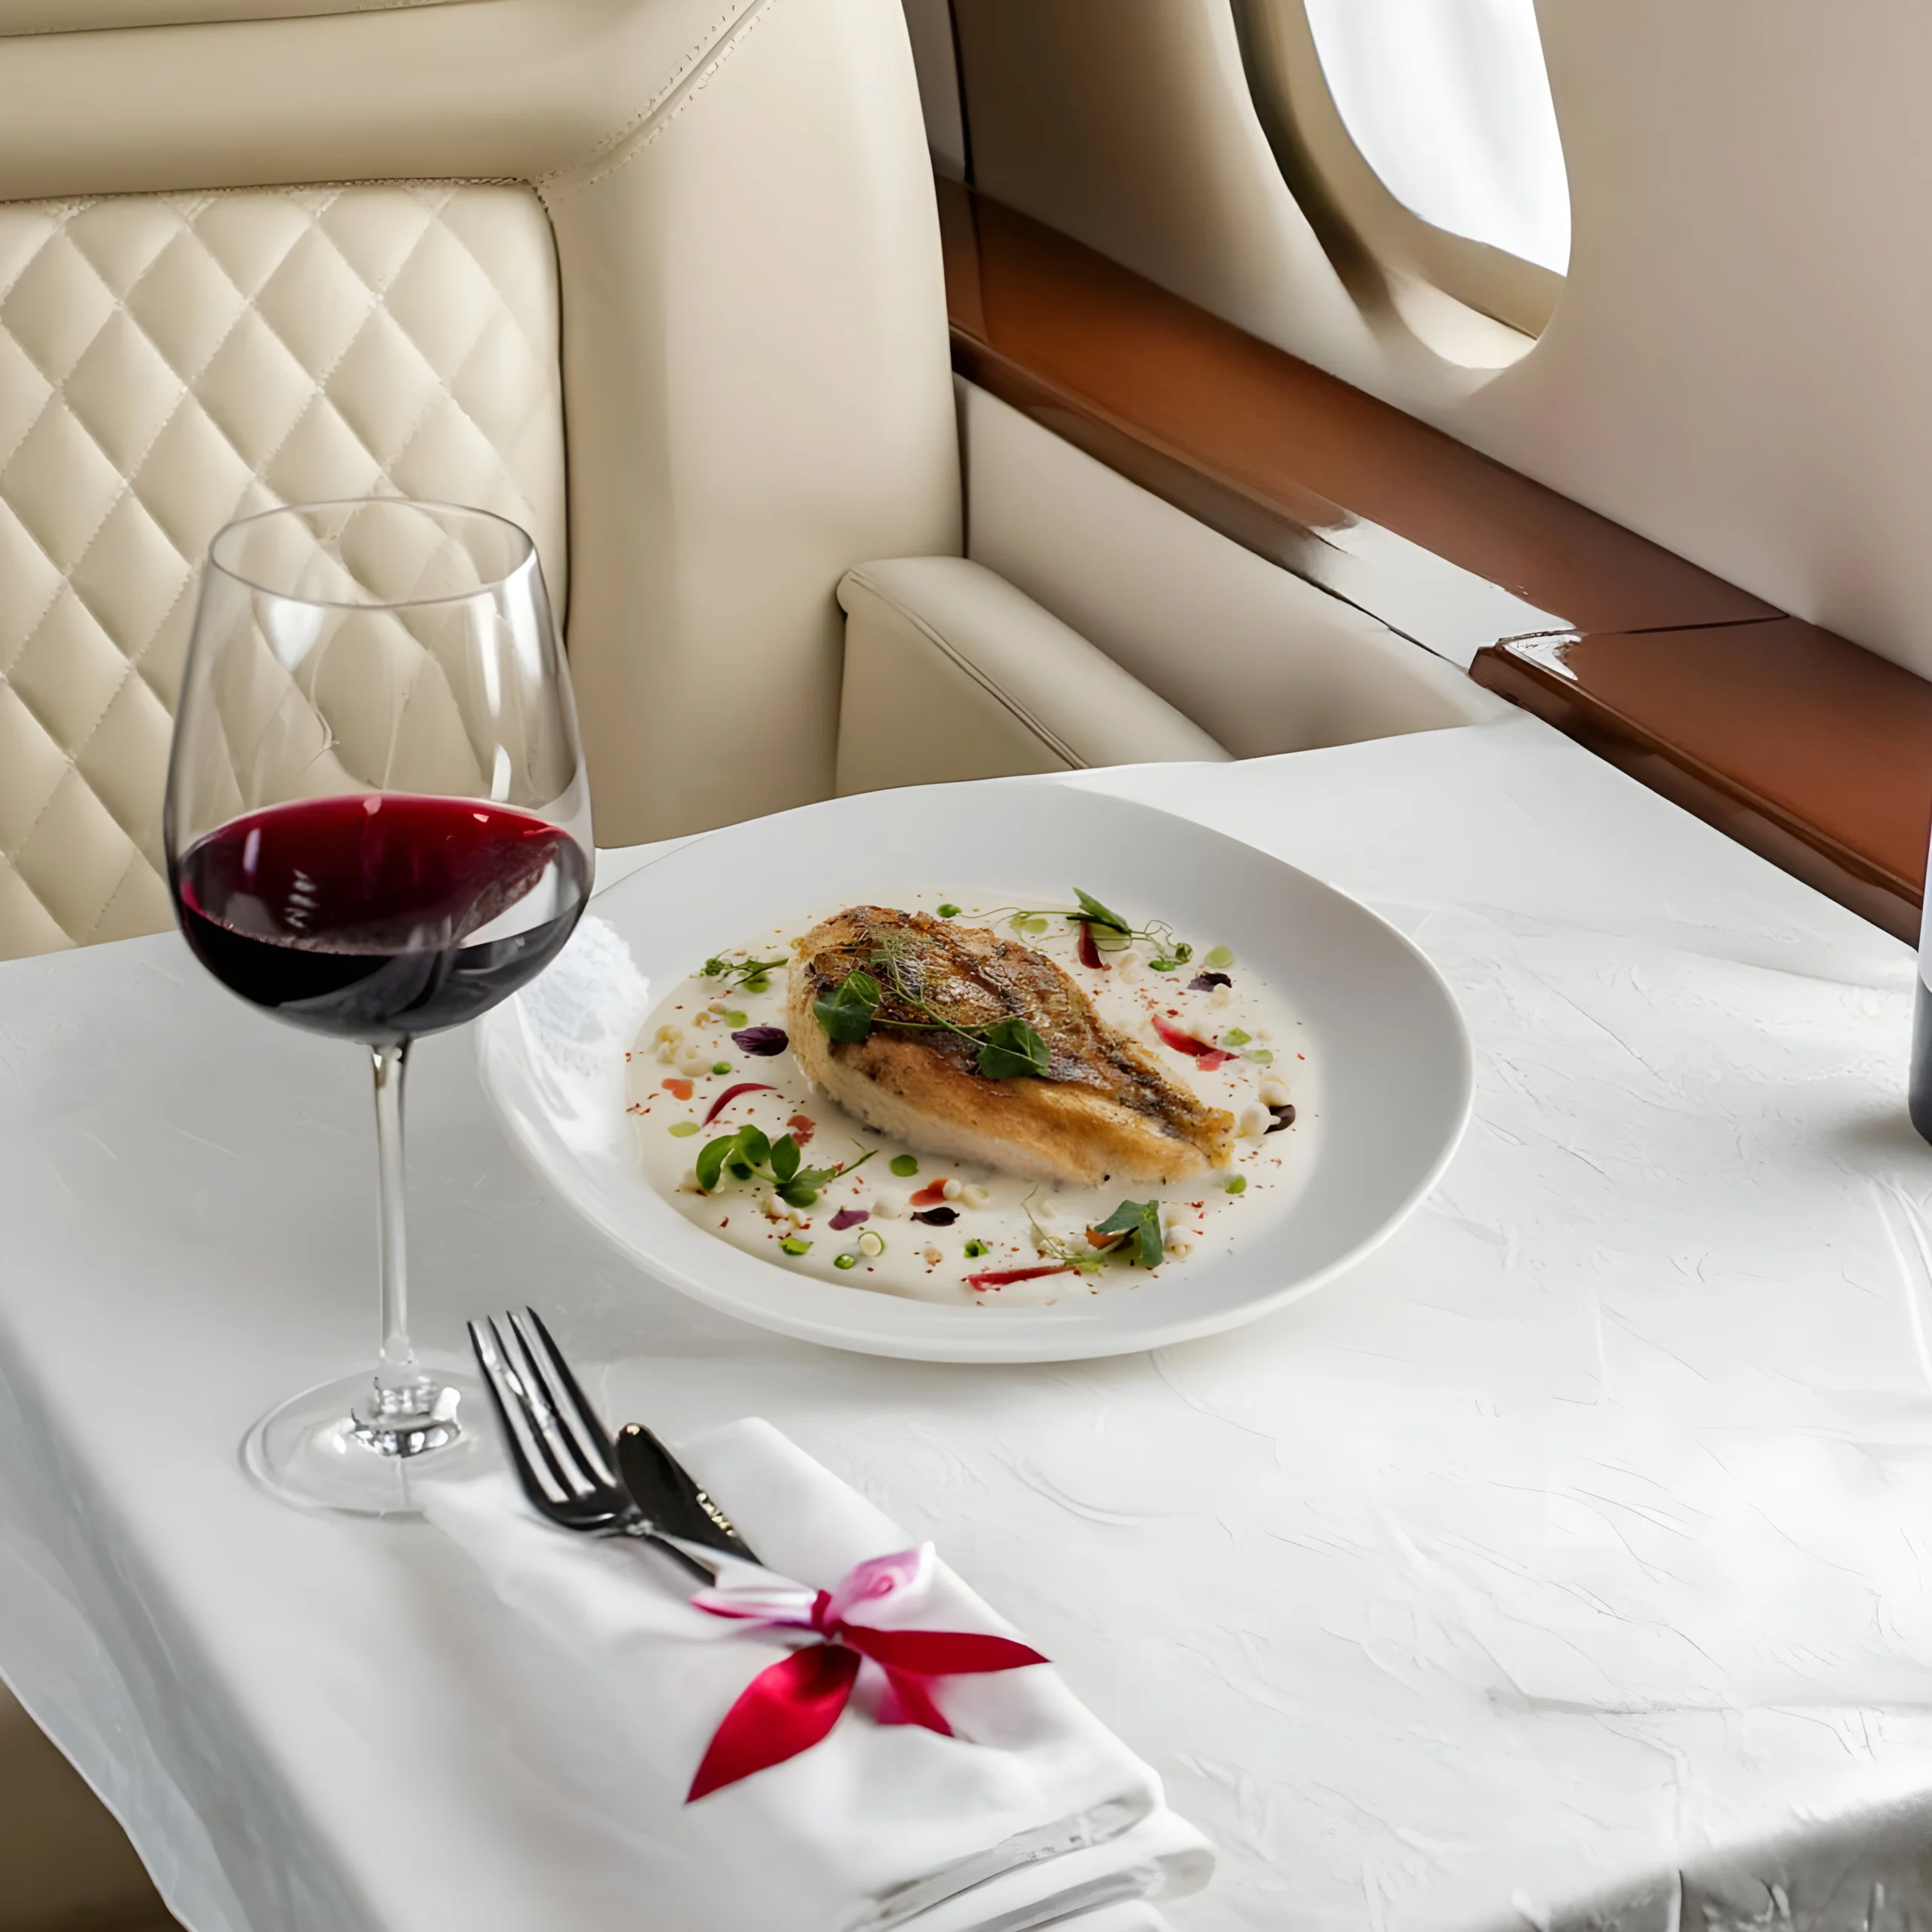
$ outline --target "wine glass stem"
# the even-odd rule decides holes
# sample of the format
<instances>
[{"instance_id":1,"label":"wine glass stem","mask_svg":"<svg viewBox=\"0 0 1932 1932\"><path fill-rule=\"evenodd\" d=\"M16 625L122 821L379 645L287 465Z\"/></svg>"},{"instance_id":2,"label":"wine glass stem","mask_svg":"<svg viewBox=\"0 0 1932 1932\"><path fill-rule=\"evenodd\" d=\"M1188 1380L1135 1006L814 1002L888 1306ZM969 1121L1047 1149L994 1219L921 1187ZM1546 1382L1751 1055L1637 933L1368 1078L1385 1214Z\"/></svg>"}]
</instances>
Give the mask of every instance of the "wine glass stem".
<instances>
[{"instance_id":1,"label":"wine glass stem","mask_svg":"<svg viewBox=\"0 0 1932 1932\"><path fill-rule=\"evenodd\" d=\"M391 1414L412 1409L426 1385L408 1334L405 1201L403 1096L410 1042L371 1047L379 1172L379 1258L381 1344L375 1377L375 1393L379 1408Z\"/></svg>"}]
</instances>

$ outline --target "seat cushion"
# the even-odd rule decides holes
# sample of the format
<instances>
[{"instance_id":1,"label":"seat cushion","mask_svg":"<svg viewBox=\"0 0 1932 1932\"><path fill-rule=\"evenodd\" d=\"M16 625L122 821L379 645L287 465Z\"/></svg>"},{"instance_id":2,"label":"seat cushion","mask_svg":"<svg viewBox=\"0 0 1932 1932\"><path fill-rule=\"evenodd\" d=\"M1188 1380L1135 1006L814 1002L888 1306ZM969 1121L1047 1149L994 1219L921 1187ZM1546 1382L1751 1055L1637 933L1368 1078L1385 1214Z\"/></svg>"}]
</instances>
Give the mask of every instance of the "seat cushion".
<instances>
[{"instance_id":1,"label":"seat cushion","mask_svg":"<svg viewBox=\"0 0 1932 1932\"><path fill-rule=\"evenodd\" d=\"M983 565L958 558L927 556L869 563L846 574L838 596L848 614L837 784L841 795L903 785L1140 762L1227 759L1230 754L1215 740L1043 608Z\"/></svg>"},{"instance_id":2,"label":"seat cushion","mask_svg":"<svg viewBox=\"0 0 1932 1932\"><path fill-rule=\"evenodd\" d=\"M570 478L568 642L600 840L614 844L669 836L823 798L832 788L844 620L832 594L841 574L863 558L958 549L959 479L939 239L915 82L900 0L489 0L489 4L285 6L262 0L87 0L71 15L34 0L0 0L0 29L85 20L100 31L0 31L0 206L61 208L84 197L271 196L316 183L493 183L549 226L514 288L556 307ZM37 946L135 929L160 915L151 866L114 867L113 814L102 810L103 862L54 916L16 876L5 884ZM389 318L429 345L440 317L426 300ZM206 12L242 16L202 24L106 25ZM83 772L75 811L100 805L105 780ZM0 463L22 429L0 399ZM410 490L476 500L476 491L412 481ZM0 257L0 304L14 267L12 243ZM555 589L561 560L537 531ZM347 188L340 204L395 190ZM165 698L144 657L139 681Z\"/></svg>"},{"instance_id":3,"label":"seat cushion","mask_svg":"<svg viewBox=\"0 0 1932 1932\"><path fill-rule=\"evenodd\" d=\"M389 493L466 502L498 511L534 533L558 611L565 601L564 459L555 261L549 220L529 187L445 183L114 197L0 205L0 958L158 929L171 918L162 875L161 808L171 721L206 546L225 521L280 503Z\"/></svg>"}]
</instances>

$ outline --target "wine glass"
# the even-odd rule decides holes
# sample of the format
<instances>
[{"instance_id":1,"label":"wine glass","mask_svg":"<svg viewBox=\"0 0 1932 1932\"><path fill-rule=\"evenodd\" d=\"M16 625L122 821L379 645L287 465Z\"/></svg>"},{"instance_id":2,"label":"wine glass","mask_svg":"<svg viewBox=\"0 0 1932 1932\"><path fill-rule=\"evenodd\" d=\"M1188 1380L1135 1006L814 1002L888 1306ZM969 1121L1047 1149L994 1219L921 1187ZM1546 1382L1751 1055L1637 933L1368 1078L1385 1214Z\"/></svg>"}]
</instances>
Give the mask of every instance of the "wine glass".
<instances>
[{"instance_id":1,"label":"wine glass","mask_svg":"<svg viewBox=\"0 0 1932 1932\"><path fill-rule=\"evenodd\" d=\"M210 546L174 729L163 828L169 878L182 932L203 964L240 998L294 1026L365 1044L373 1057L379 1186L380 1348L374 1372L337 1378L291 1399L262 1419L244 1443L245 1462L259 1481L287 1501L374 1515L408 1513L416 1475L448 1472L473 1449L474 1386L419 1361L408 1334L403 1200L402 1086L411 1041L478 1015L539 974L563 946L583 909L592 867L590 814L574 705L534 543L517 525L474 508L379 498L281 508L229 525Z\"/></svg>"}]
</instances>

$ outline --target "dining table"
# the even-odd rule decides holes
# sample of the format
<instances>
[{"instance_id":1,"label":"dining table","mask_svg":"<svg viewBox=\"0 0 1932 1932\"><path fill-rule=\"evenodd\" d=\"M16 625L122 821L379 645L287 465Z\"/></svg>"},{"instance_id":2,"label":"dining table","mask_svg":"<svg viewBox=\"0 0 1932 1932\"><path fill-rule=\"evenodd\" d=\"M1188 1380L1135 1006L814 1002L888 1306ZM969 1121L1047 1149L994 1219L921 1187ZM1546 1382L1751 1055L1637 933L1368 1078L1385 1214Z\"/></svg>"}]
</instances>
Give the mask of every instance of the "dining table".
<instances>
[{"instance_id":1,"label":"dining table","mask_svg":"<svg viewBox=\"0 0 1932 1932\"><path fill-rule=\"evenodd\" d=\"M946 1558L1047 1656L1217 1848L1213 1882L1165 1907L1177 1932L1909 1926L1932 1911L1932 1158L1905 1108L1915 966L1910 949L1527 715L1238 762L1079 771L1048 780L1148 803L1259 846L1362 900L1422 948L1452 986L1474 1044L1474 1116L1440 1184L1382 1246L1318 1292L1220 1335L1114 1358L1014 1366L883 1359L780 1338L680 1297L606 1246L518 1164L459 1031L418 1045L408 1124L413 1291L420 1340L455 1361L467 1318L528 1303L542 1309L604 1414L676 1441L735 1417L762 1416ZM303 1514L252 1486L238 1445L272 1401L363 1359L375 1291L367 1066L356 1054L245 1011L167 934L0 966L0 1675L120 1818L172 1910L192 1932L629 1932L650 1926L649 1848L570 1803L541 1712L505 1689L518 1630L463 1555L429 1523ZM601 853L599 888L651 863L663 846Z\"/></svg>"}]
</instances>

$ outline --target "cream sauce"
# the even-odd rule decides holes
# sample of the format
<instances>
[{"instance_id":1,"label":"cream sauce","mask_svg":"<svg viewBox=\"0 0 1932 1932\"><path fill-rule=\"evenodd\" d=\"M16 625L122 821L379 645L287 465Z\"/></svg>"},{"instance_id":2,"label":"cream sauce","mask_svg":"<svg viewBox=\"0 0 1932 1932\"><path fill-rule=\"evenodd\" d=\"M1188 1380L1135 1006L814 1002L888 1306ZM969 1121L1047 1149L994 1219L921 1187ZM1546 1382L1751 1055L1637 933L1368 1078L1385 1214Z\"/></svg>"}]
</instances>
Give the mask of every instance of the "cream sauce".
<instances>
[{"instance_id":1,"label":"cream sauce","mask_svg":"<svg viewBox=\"0 0 1932 1932\"><path fill-rule=\"evenodd\" d=\"M693 975L653 1009L628 1057L628 1098L646 1177L690 1220L752 1254L844 1286L950 1303L1043 1306L1168 1276L1251 1237L1287 1211L1313 1167L1321 1108L1305 1026L1288 1004L1236 958L1219 968L1204 964L1214 940L1195 940L1193 958L1171 974L1152 969L1159 950L1146 942L1103 953L1103 972L1079 963L1078 925L1053 917L1043 931L1014 928L995 894L895 897L903 910L931 912L956 903L961 926L988 926L1032 946L1067 971L1108 1025L1143 1043L1174 1081L1236 1118L1236 1155L1222 1173L1166 1186L1084 1188L1011 1176L978 1164L936 1156L864 1126L809 1082L789 1051L758 1057L732 1038L748 1027L786 1028L786 966L773 968L764 991L746 991L740 980ZM698 1189L693 1164L700 1148L749 1121L774 1143L787 1133L799 1141L807 1168L869 1160L825 1183L809 1208L788 1208L768 1184L725 1177L712 1193ZM1085 1234L1128 1198L1161 1200L1164 1257L1151 1272L1118 1260L1095 1269L975 1287L968 1278L1055 1264L1060 1243L1083 1256L1096 1253ZM838 908L826 908L764 932L721 955L728 960L789 958L792 940ZM1238 1055L1211 1070L1160 1039L1155 1022ZM1192 991L1191 980L1218 969L1232 984ZM1293 1106L1292 1124L1274 1129L1269 1104ZM753 1081L761 1086L720 1104L731 1088ZM914 1217L949 1210L945 1226ZM835 1216L866 1217L835 1229Z\"/></svg>"}]
</instances>

